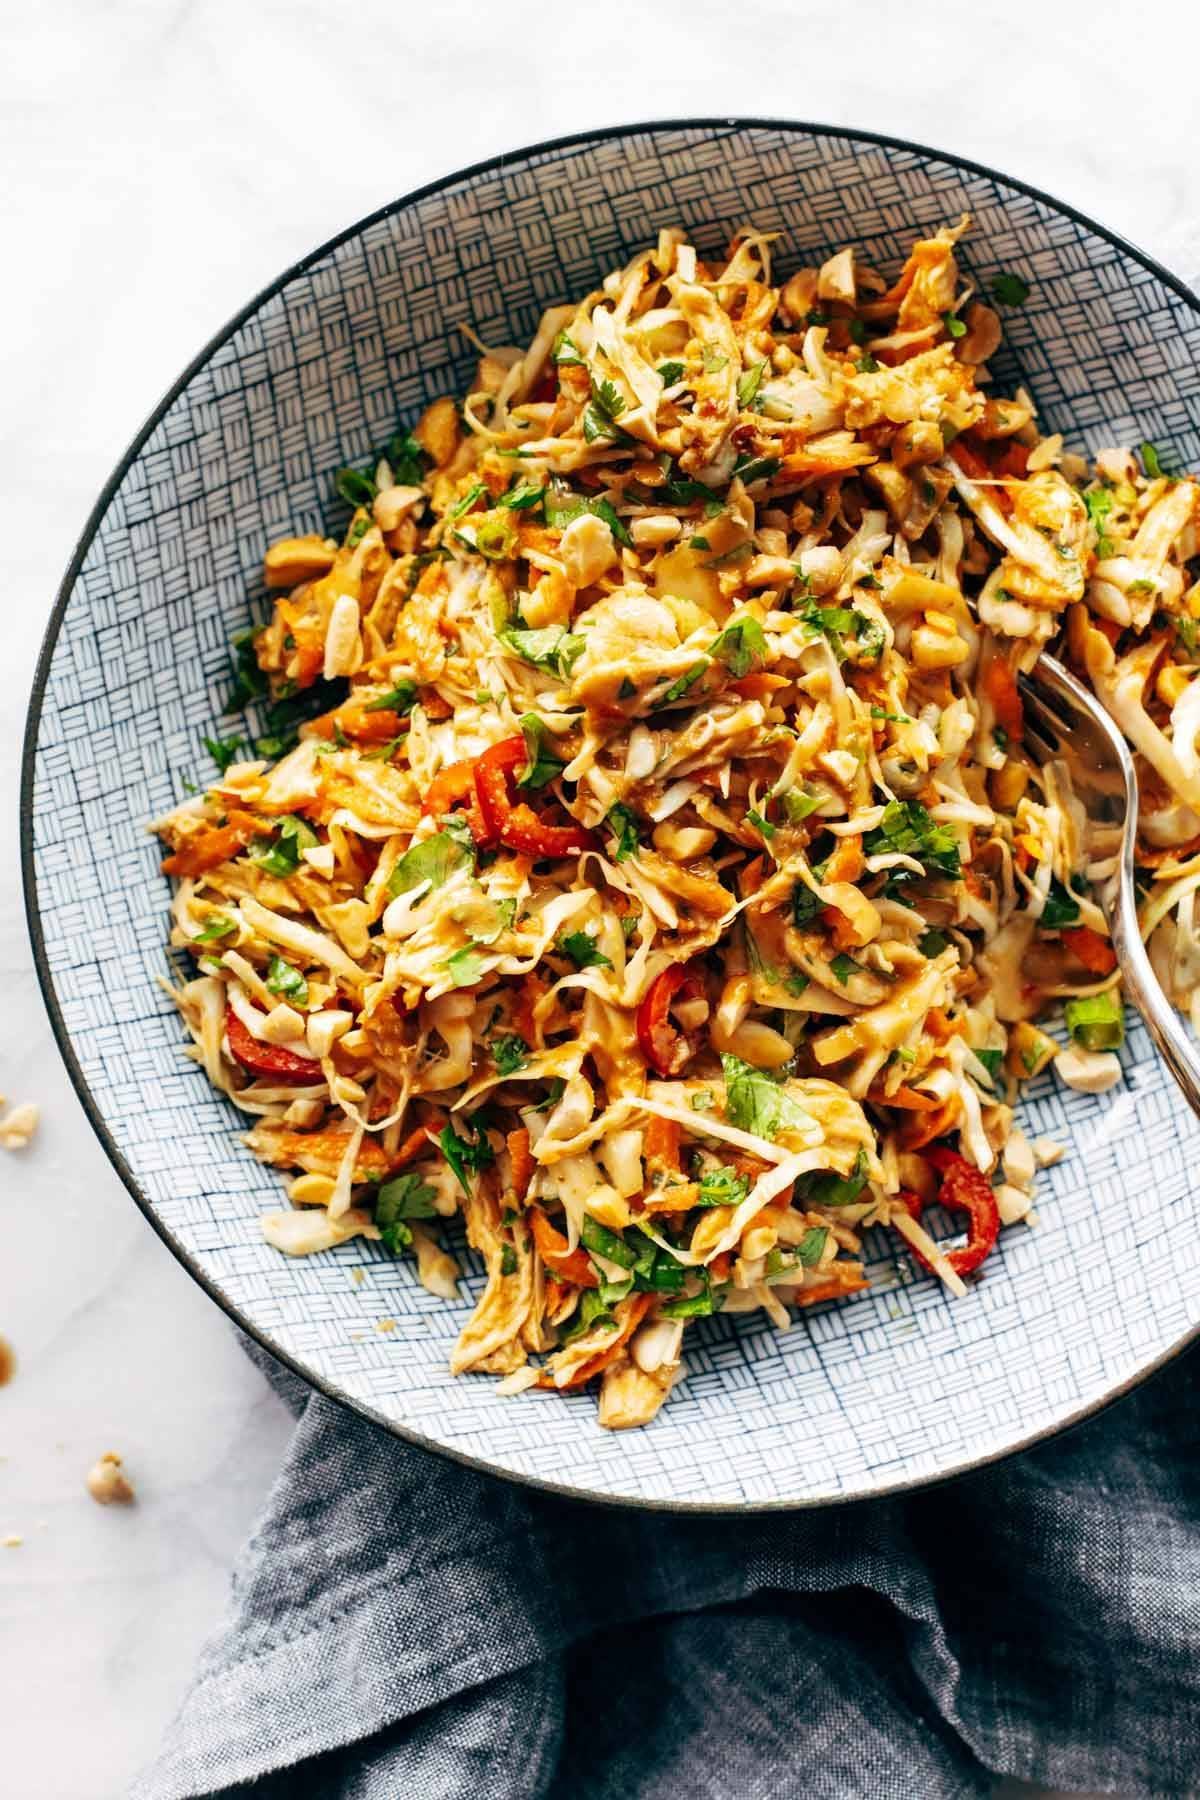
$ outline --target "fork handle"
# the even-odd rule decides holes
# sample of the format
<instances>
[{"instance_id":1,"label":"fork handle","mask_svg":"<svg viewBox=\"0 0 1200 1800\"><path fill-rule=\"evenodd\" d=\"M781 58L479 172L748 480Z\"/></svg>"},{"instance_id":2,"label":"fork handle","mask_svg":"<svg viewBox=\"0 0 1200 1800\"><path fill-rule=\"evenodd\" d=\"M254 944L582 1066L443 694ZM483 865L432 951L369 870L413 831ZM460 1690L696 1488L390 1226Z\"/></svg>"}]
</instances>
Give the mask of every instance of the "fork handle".
<instances>
[{"instance_id":1,"label":"fork handle","mask_svg":"<svg viewBox=\"0 0 1200 1800\"><path fill-rule=\"evenodd\" d=\"M1200 1052L1154 974L1137 922L1137 898L1133 878L1132 837L1128 834L1127 853L1122 857L1118 903L1113 907L1110 928L1126 991L1145 1023L1152 1038L1193 1111L1200 1117Z\"/></svg>"}]
</instances>

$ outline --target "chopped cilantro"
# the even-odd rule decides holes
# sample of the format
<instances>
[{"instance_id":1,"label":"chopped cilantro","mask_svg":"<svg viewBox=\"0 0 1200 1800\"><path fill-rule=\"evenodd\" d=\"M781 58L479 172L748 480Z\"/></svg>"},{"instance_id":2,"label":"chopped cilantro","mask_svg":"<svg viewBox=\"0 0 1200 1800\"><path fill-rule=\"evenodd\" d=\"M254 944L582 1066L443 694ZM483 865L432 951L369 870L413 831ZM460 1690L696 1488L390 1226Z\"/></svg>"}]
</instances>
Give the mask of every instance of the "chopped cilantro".
<instances>
[{"instance_id":1,"label":"chopped cilantro","mask_svg":"<svg viewBox=\"0 0 1200 1800\"><path fill-rule=\"evenodd\" d=\"M665 388L669 388L680 382L685 374L685 366L682 362L674 361L668 361L658 367L657 372Z\"/></svg>"},{"instance_id":2,"label":"chopped cilantro","mask_svg":"<svg viewBox=\"0 0 1200 1800\"><path fill-rule=\"evenodd\" d=\"M480 981L486 971L476 944L470 943L457 949L443 962L442 966L455 987L473 987Z\"/></svg>"},{"instance_id":3,"label":"chopped cilantro","mask_svg":"<svg viewBox=\"0 0 1200 1800\"><path fill-rule=\"evenodd\" d=\"M864 836L863 847L866 854L895 853L908 855L923 863L927 875L933 873L955 880L961 877L961 863L957 841L951 828L935 824L924 807L917 801L891 801L885 809L879 827ZM892 880L902 882L910 873L900 869L893 871Z\"/></svg>"},{"instance_id":4,"label":"chopped cilantro","mask_svg":"<svg viewBox=\"0 0 1200 1800\"><path fill-rule=\"evenodd\" d=\"M498 506L517 511L532 510L543 503L547 489L534 482L515 478L511 486L496 502Z\"/></svg>"},{"instance_id":5,"label":"chopped cilantro","mask_svg":"<svg viewBox=\"0 0 1200 1800\"><path fill-rule=\"evenodd\" d=\"M760 389L768 366L765 361L760 361L744 371L737 384L737 399L740 407L744 409L752 409Z\"/></svg>"},{"instance_id":6,"label":"chopped cilantro","mask_svg":"<svg viewBox=\"0 0 1200 1800\"><path fill-rule=\"evenodd\" d=\"M763 661L766 654L766 638L762 625L749 613L727 624L710 645L708 654L723 663L735 678L742 678Z\"/></svg>"},{"instance_id":7,"label":"chopped cilantro","mask_svg":"<svg viewBox=\"0 0 1200 1800\"><path fill-rule=\"evenodd\" d=\"M812 921L821 910L825 903L812 889L802 882L798 882L793 890L792 905L792 913L793 923L798 927L802 927Z\"/></svg>"},{"instance_id":8,"label":"chopped cilantro","mask_svg":"<svg viewBox=\"0 0 1200 1800\"><path fill-rule=\"evenodd\" d=\"M779 459L770 457L753 457L748 455L739 457L734 465L733 473L747 487L760 480L766 479L777 473L781 465Z\"/></svg>"},{"instance_id":9,"label":"chopped cilantro","mask_svg":"<svg viewBox=\"0 0 1200 1800\"><path fill-rule=\"evenodd\" d=\"M435 1189L415 1173L409 1172L396 1177L379 1188L375 1203L375 1222L380 1228L380 1238L384 1245L394 1256L411 1246L413 1236L406 1221L428 1219L436 1216Z\"/></svg>"},{"instance_id":10,"label":"chopped cilantro","mask_svg":"<svg viewBox=\"0 0 1200 1800\"><path fill-rule=\"evenodd\" d=\"M801 1264L808 1267L818 1264L824 1254L830 1233L827 1227L811 1227L802 1238L796 1248L796 1255Z\"/></svg>"},{"instance_id":11,"label":"chopped cilantro","mask_svg":"<svg viewBox=\"0 0 1200 1800\"><path fill-rule=\"evenodd\" d=\"M525 742L528 762L517 778L517 786L536 789L543 787L560 776L565 765L561 759L551 754L546 747L547 740L552 737L543 721L535 714L527 713L520 719L520 726Z\"/></svg>"},{"instance_id":12,"label":"chopped cilantro","mask_svg":"<svg viewBox=\"0 0 1200 1800\"><path fill-rule=\"evenodd\" d=\"M244 740L239 736L227 739L213 738L204 736L203 745L223 776L236 757L238 751L244 747Z\"/></svg>"},{"instance_id":13,"label":"chopped cilantro","mask_svg":"<svg viewBox=\"0 0 1200 1800\"><path fill-rule=\"evenodd\" d=\"M657 704L664 707L681 699L704 674L710 665L707 661L700 661L670 684Z\"/></svg>"},{"instance_id":14,"label":"chopped cilantro","mask_svg":"<svg viewBox=\"0 0 1200 1800\"><path fill-rule=\"evenodd\" d=\"M1028 298L1031 290L1027 282L1020 276L1014 273L1003 272L993 277L991 285L992 294L999 303L1008 306L1021 306Z\"/></svg>"},{"instance_id":15,"label":"chopped cilantro","mask_svg":"<svg viewBox=\"0 0 1200 1800\"><path fill-rule=\"evenodd\" d=\"M516 1034L505 1034L492 1040L491 1047L492 1060L498 1074L508 1077L526 1066L528 1046L524 1038Z\"/></svg>"},{"instance_id":16,"label":"chopped cilantro","mask_svg":"<svg viewBox=\"0 0 1200 1800\"><path fill-rule=\"evenodd\" d=\"M370 507L376 497L378 490L372 475L348 466L337 469L333 478L333 485L337 495L353 508Z\"/></svg>"},{"instance_id":17,"label":"chopped cilantro","mask_svg":"<svg viewBox=\"0 0 1200 1800\"><path fill-rule=\"evenodd\" d=\"M842 1177L830 1172L802 1178L806 1202L812 1206L834 1207L856 1203L859 1199L867 1180L867 1160L865 1151L860 1148L849 1176Z\"/></svg>"},{"instance_id":18,"label":"chopped cilantro","mask_svg":"<svg viewBox=\"0 0 1200 1800\"><path fill-rule=\"evenodd\" d=\"M983 1066L994 1082L1004 1059L1005 1051L1001 1048L980 1048L973 1052L976 1058Z\"/></svg>"},{"instance_id":19,"label":"chopped cilantro","mask_svg":"<svg viewBox=\"0 0 1200 1800\"><path fill-rule=\"evenodd\" d=\"M1153 443L1144 440L1139 446L1139 453L1146 473L1152 480L1167 476L1168 472L1162 465L1162 456Z\"/></svg>"},{"instance_id":20,"label":"chopped cilantro","mask_svg":"<svg viewBox=\"0 0 1200 1800\"><path fill-rule=\"evenodd\" d=\"M249 859L270 874L286 880L299 866L302 849L317 847L320 840L305 820L295 815L284 815L277 823L274 837L261 837L253 840Z\"/></svg>"},{"instance_id":21,"label":"chopped cilantro","mask_svg":"<svg viewBox=\"0 0 1200 1800\"><path fill-rule=\"evenodd\" d=\"M946 934L939 930L928 930L918 940L918 947L923 955L929 958L934 958L947 948L949 940Z\"/></svg>"},{"instance_id":22,"label":"chopped cilantro","mask_svg":"<svg viewBox=\"0 0 1200 1800\"><path fill-rule=\"evenodd\" d=\"M438 1142L446 1159L464 1192L469 1196L471 1191L467 1176L468 1172L476 1173L492 1164L496 1160L491 1146L483 1132L467 1121L471 1137L459 1136L452 1125L448 1124L439 1135Z\"/></svg>"},{"instance_id":23,"label":"chopped cilantro","mask_svg":"<svg viewBox=\"0 0 1200 1800\"><path fill-rule=\"evenodd\" d=\"M568 633L561 627L555 626L533 629L510 625L500 630L497 634L501 642L524 661L566 678L584 647L585 640L581 634Z\"/></svg>"},{"instance_id":24,"label":"chopped cilantro","mask_svg":"<svg viewBox=\"0 0 1200 1800\"><path fill-rule=\"evenodd\" d=\"M720 1311L729 1283L716 1286L708 1286L698 1293L663 1303L659 1309L659 1316L670 1318L689 1318L709 1315Z\"/></svg>"},{"instance_id":25,"label":"chopped cilantro","mask_svg":"<svg viewBox=\"0 0 1200 1800\"><path fill-rule=\"evenodd\" d=\"M593 1328L609 1330L616 1329L617 1321L609 1310L606 1302L597 1289L586 1289L581 1294L578 1309L570 1322L560 1333L559 1344L566 1344Z\"/></svg>"},{"instance_id":26,"label":"chopped cilantro","mask_svg":"<svg viewBox=\"0 0 1200 1800\"><path fill-rule=\"evenodd\" d=\"M948 333L952 339L959 339L966 335L967 329L966 323L951 312L947 311L942 314L942 321Z\"/></svg>"},{"instance_id":27,"label":"chopped cilantro","mask_svg":"<svg viewBox=\"0 0 1200 1800\"><path fill-rule=\"evenodd\" d=\"M617 803L608 811L605 821L615 838L614 861L621 862L634 855L639 847L638 824L637 818L633 811L621 803Z\"/></svg>"},{"instance_id":28,"label":"chopped cilantro","mask_svg":"<svg viewBox=\"0 0 1200 1800\"><path fill-rule=\"evenodd\" d=\"M580 1226L580 1239L585 1249L622 1268L633 1269L638 1259L638 1253L627 1245L621 1235L607 1228L585 1211Z\"/></svg>"},{"instance_id":29,"label":"chopped cilantro","mask_svg":"<svg viewBox=\"0 0 1200 1800\"><path fill-rule=\"evenodd\" d=\"M739 1173L727 1165L722 1166L707 1173L701 1178L696 1205L702 1207L725 1206L736 1207L748 1195L751 1183L747 1175Z\"/></svg>"},{"instance_id":30,"label":"chopped cilantro","mask_svg":"<svg viewBox=\"0 0 1200 1800\"><path fill-rule=\"evenodd\" d=\"M412 847L399 858L388 880L387 893L393 899L428 881L431 889L441 887L457 869L473 861L473 850L455 833L445 828Z\"/></svg>"},{"instance_id":31,"label":"chopped cilantro","mask_svg":"<svg viewBox=\"0 0 1200 1800\"><path fill-rule=\"evenodd\" d=\"M860 972L858 965L846 953L840 953L832 959L830 965L831 971L840 984L845 986L853 975Z\"/></svg>"},{"instance_id":32,"label":"chopped cilantro","mask_svg":"<svg viewBox=\"0 0 1200 1800\"><path fill-rule=\"evenodd\" d=\"M582 970L592 967L612 967L611 960L599 951L594 939L586 931L580 930L565 935L558 941L557 948L574 962L577 969Z\"/></svg>"},{"instance_id":33,"label":"chopped cilantro","mask_svg":"<svg viewBox=\"0 0 1200 1800\"><path fill-rule=\"evenodd\" d=\"M856 371L863 374L879 372L882 366L874 356L868 353L855 360Z\"/></svg>"},{"instance_id":34,"label":"chopped cilantro","mask_svg":"<svg viewBox=\"0 0 1200 1800\"><path fill-rule=\"evenodd\" d=\"M1080 910L1075 899L1056 877L1052 877L1039 921L1042 926L1053 929L1072 924L1079 919Z\"/></svg>"},{"instance_id":35,"label":"chopped cilantro","mask_svg":"<svg viewBox=\"0 0 1200 1800\"><path fill-rule=\"evenodd\" d=\"M782 1087L779 1075L756 1069L727 1052L721 1058L725 1081L725 1114L730 1123L738 1128L773 1141L781 1130L798 1127L808 1117Z\"/></svg>"},{"instance_id":36,"label":"chopped cilantro","mask_svg":"<svg viewBox=\"0 0 1200 1800\"><path fill-rule=\"evenodd\" d=\"M557 334L553 342L551 357L557 366L584 366L584 360L565 328Z\"/></svg>"},{"instance_id":37,"label":"chopped cilantro","mask_svg":"<svg viewBox=\"0 0 1200 1800\"><path fill-rule=\"evenodd\" d=\"M267 689L267 678L257 661L255 645L264 627L251 627L235 634L231 641L234 654L234 686L226 707L226 712L241 711L252 700L264 694Z\"/></svg>"},{"instance_id":38,"label":"chopped cilantro","mask_svg":"<svg viewBox=\"0 0 1200 1800\"><path fill-rule=\"evenodd\" d=\"M519 1263L515 1248L510 1244L505 1243L502 1247L500 1263L500 1271L502 1275L509 1276L517 1272Z\"/></svg>"}]
</instances>

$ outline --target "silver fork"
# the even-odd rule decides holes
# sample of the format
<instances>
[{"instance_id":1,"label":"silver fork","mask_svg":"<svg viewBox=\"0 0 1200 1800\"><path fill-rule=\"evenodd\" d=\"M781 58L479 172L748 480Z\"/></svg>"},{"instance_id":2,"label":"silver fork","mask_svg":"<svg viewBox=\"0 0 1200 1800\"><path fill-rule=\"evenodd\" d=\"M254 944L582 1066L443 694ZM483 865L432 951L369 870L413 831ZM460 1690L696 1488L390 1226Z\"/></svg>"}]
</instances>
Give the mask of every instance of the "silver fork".
<instances>
[{"instance_id":1,"label":"silver fork","mask_svg":"<svg viewBox=\"0 0 1200 1800\"><path fill-rule=\"evenodd\" d=\"M1026 720L1025 742L1037 761L1056 759L1066 762L1076 794L1092 823L1122 827L1115 879L1106 883L1102 899L1127 996L1132 1000L1190 1106L1200 1116L1200 1052L1155 976L1140 934L1134 878L1134 850L1139 797L1136 770L1124 738L1097 699L1058 661L1043 653L1030 676L1020 677Z\"/></svg>"}]
</instances>

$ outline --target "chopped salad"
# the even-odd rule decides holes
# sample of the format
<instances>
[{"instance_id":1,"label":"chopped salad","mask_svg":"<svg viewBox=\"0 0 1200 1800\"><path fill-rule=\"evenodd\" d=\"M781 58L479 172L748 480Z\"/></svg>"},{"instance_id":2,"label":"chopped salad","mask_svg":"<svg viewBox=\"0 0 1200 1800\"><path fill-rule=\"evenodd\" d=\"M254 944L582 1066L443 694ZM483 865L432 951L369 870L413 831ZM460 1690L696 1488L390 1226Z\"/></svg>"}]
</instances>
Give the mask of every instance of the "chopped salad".
<instances>
[{"instance_id":1,"label":"chopped salad","mask_svg":"<svg viewBox=\"0 0 1200 1800\"><path fill-rule=\"evenodd\" d=\"M1118 840L1088 831L1064 765L1027 756L1018 676L1051 643L1090 684L1137 750L1145 800L1139 845L1151 959L1172 999L1195 1010L1200 989L1200 599L1196 484L1165 469L1153 448L1103 451L1092 468L1038 429L1030 396L993 394L987 363L1029 285L1011 272L980 293L955 261L963 223L918 243L892 279L846 250L778 281L769 237L747 230L709 257L672 229L576 304L551 308L526 349L484 349L466 398L444 397L336 488L353 511L342 537L289 536L266 551L271 617L237 645L238 697L266 707L267 735L207 740L218 776L156 824L175 885L171 942L192 964L173 992L207 1076L252 1121L244 1141L261 1161L290 1173L289 1205L261 1221L270 1244L299 1256L361 1238L412 1259L426 1289L454 1301L460 1272L441 1228L459 1213L487 1281L451 1352L451 1369L500 1376L506 1390L597 1388L602 1426L646 1424L679 1378L692 1319L759 1308L783 1331L799 1309L864 1291L863 1230L881 1225L961 1300L1009 1224L1030 1219L1036 1168L1061 1152L1027 1140L1013 1120L1020 1086L1052 1062L1070 1085L1099 1093L1118 1077L1123 1026L1116 964L1099 898ZM964 1235L957 1244L933 1235L935 1201ZM1066 1048L1043 1023L1065 1001Z\"/></svg>"}]
</instances>

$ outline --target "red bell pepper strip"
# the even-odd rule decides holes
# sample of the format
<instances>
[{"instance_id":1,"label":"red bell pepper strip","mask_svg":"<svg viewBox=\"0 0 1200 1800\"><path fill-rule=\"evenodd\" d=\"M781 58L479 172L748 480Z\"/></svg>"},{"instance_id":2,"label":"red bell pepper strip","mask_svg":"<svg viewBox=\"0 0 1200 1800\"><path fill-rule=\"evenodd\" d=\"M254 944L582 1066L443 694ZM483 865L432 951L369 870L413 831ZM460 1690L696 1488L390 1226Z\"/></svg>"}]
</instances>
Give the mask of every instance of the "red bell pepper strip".
<instances>
[{"instance_id":1,"label":"red bell pepper strip","mask_svg":"<svg viewBox=\"0 0 1200 1800\"><path fill-rule=\"evenodd\" d=\"M1103 976L1111 972L1116 966L1116 956L1110 942L1092 928L1085 926L1063 929L1060 934L1063 943L1090 972Z\"/></svg>"},{"instance_id":2,"label":"red bell pepper strip","mask_svg":"<svg viewBox=\"0 0 1200 1800\"><path fill-rule=\"evenodd\" d=\"M225 1027L230 1050L235 1060L250 1074L287 1085L313 1084L323 1080L320 1063L299 1056L285 1048L256 1039L230 1005L226 1014Z\"/></svg>"},{"instance_id":3,"label":"red bell pepper strip","mask_svg":"<svg viewBox=\"0 0 1200 1800\"><path fill-rule=\"evenodd\" d=\"M439 818L465 804L473 838L478 848L494 848L498 840L489 827L479 803L474 779L475 759L464 759L443 768L434 778L422 802L421 815Z\"/></svg>"},{"instance_id":4,"label":"red bell pepper strip","mask_svg":"<svg viewBox=\"0 0 1200 1800\"><path fill-rule=\"evenodd\" d=\"M682 964L674 964L662 971L650 985L637 1010L635 1025L639 1045L646 1060L660 1075L671 1077L679 1075L697 1052L697 1035L682 1032L670 1018L671 1007L680 996L697 997L701 991L698 979Z\"/></svg>"},{"instance_id":5,"label":"red bell pepper strip","mask_svg":"<svg viewBox=\"0 0 1200 1800\"><path fill-rule=\"evenodd\" d=\"M980 1267L996 1244L1000 1223L997 1205L991 1185L984 1174L956 1153L936 1147L926 1152L926 1159L942 1176L936 1202L947 1209L966 1213L969 1223L967 1244L947 1254L948 1265L960 1276L966 1276ZM917 1194L905 1191L901 1197L913 1217L919 1220L926 1202ZM929 1266L920 1252L913 1250L919 1261Z\"/></svg>"},{"instance_id":6,"label":"red bell pepper strip","mask_svg":"<svg viewBox=\"0 0 1200 1800\"><path fill-rule=\"evenodd\" d=\"M526 803L515 801L513 789L517 770L527 765L529 759L524 737L515 737L491 746L475 763L474 776L478 804L486 826L495 841L536 858L560 858L595 846L594 835L575 820L560 826L540 816Z\"/></svg>"}]
</instances>

